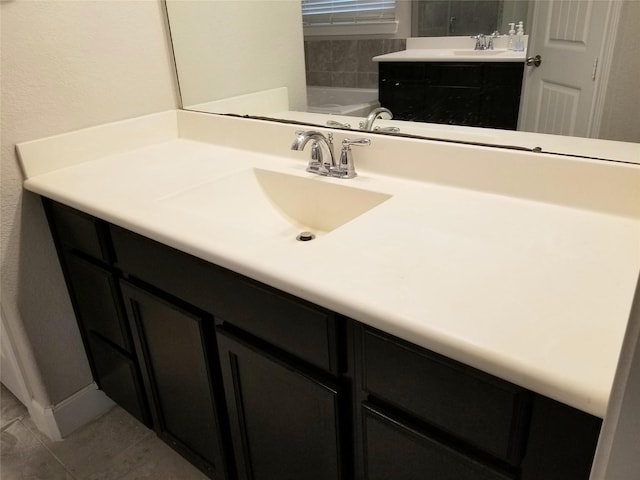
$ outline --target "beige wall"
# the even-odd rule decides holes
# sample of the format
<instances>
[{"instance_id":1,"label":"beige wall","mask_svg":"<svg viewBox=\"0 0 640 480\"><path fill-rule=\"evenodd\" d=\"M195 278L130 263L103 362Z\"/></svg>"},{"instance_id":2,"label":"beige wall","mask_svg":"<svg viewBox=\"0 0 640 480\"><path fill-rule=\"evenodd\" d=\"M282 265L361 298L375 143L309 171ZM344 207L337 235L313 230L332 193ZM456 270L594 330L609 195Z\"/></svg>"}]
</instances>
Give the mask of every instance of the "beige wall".
<instances>
[{"instance_id":1,"label":"beige wall","mask_svg":"<svg viewBox=\"0 0 640 480\"><path fill-rule=\"evenodd\" d=\"M636 0L627 0L623 3L612 62L610 78L608 82L602 121L599 138L639 143L640 141L640 41L638 41L638 29L640 18L640 2Z\"/></svg>"},{"instance_id":2,"label":"beige wall","mask_svg":"<svg viewBox=\"0 0 640 480\"><path fill-rule=\"evenodd\" d=\"M174 0L167 3L183 103L188 106L284 86L289 88L289 100L291 109L303 109L306 105L306 86L300 1L287 0L197 1ZM243 24L247 28L237 28Z\"/></svg>"},{"instance_id":3,"label":"beige wall","mask_svg":"<svg viewBox=\"0 0 640 480\"><path fill-rule=\"evenodd\" d=\"M109 0L87 1L5 1L1 2L1 219L0 244L2 308L18 349L18 354L28 368L29 344L44 388L31 387L31 395L43 406L54 405L91 383L91 377L53 246L39 201L35 195L22 191L22 178L14 151L15 143L177 107L177 93L168 38L160 2L155 0L118 2Z\"/></svg>"}]
</instances>

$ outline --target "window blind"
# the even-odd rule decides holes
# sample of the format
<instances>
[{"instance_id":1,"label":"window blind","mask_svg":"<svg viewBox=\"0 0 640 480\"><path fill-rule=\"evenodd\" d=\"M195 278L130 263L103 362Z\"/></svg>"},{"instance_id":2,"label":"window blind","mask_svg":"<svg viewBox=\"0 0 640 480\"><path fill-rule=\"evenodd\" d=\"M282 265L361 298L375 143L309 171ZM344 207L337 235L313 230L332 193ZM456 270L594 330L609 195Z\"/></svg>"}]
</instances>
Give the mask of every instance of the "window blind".
<instances>
[{"instance_id":1,"label":"window blind","mask_svg":"<svg viewBox=\"0 0 640 480\"><path fill-rule=\"evenodd\" d=\"M302 5L303 25L310 26L348 24L355 24L366 23L370 24L391 22L395 21L395 14L396 0L302 0Z\"/></svg>"}]
</instances>

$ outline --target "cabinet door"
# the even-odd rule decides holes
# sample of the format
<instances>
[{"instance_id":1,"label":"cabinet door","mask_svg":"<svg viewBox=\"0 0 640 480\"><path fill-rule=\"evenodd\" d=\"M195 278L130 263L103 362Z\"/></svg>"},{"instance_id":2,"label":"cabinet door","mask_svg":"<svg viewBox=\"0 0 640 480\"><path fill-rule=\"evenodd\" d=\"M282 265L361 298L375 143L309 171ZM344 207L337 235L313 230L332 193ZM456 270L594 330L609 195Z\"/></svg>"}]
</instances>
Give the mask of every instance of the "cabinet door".
<instances>
[{"instance_id":1,"label":"cabinet door","mask_svg":"<svg viewBox=\"0 0 640 480\"><path fill-rule=\"evenodd\" d=\"M391 110L395 119L412 121L422 118L425 109L424 90L425 63L407 62L383 62L378 64L379 72L379 100L382 106Z\"/></svg>"},{"instance_id":2,"label":"cabinet door","mask_svg":"<svg viewBox=\"0 0 640 480\"><path fill-rule=\"evenodd\" d=\"M121 284L127 312L131 323L135 346L142 364L143 376L150 400L155 427L160 437L206 472L219 474L224 478L224 467L220 434L213 384L217 377L212 372L209 355L215 360L215 343L212 336L213 320L205 314L182 304L177 299L167 300L142 288L123 281Z\"/></svg>"},{"instance_id":3,"label":"cabinet door","mask_svg":"<svg viewBox=\"0 0 640 480\"><path fill-rule=\"evenodd\" d=\"M104 391L111 399L147 426L151 428L151 420L140 375L136 362L130 357L96 335L89 333L87 337L87 350L90 354L94 377L100 389Z\"/></svg>"},{"instance_id":4,"label":"cabinet door","mask_svg":"<svg viewBox=\"0 0 640 480\"><path fill-rule=\"evenodd\" d=\"M344 478L341 460L340 421L341 392L337 387L259 350L231 333L223 327L219 327L217 336L235 456L239 479L245 480L333 480Z\"/></svg>"},{"instance_id":5,"label":"cabinet door","mask_svg":"<svg viewBox=\"0 0 640 480\"><path fill-rule=\"evenodd\" d=\"M363 420L365 475L365 480L421 480L426 479L449 480L513 480L514 476L491 467L454 449L392 417L385 414L369 404L363 404Z\"/></svg>"},{"instance_id":6,"label":"cabinet door","mask_svg":"<svg viewBox=\"0 0 640 480\"><path fill-rule=\"evenodd\" d=\"M588 480L599 437L602 420L593 416L542 396L536 395L533 405L532 418L528 441L527 453L524 459L521 480Z\"/></svg>"}]
</instances>

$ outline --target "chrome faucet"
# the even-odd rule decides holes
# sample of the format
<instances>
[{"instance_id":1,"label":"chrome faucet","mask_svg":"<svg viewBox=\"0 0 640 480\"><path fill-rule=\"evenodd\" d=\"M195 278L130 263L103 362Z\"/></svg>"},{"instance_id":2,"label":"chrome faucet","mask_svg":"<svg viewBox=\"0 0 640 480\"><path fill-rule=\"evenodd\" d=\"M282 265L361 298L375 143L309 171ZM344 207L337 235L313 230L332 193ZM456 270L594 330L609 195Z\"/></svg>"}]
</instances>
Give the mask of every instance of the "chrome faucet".
<instances>
[{"instance_id":1,"label":"chrome faucet","mask_svg":"<svg viewBox=\"0 0 640 480\"><path fill-rule=\"evenodd\" d=\"M316 173L322 175L329 175L332 170L336 168L335 159L333 149L333 134L330 133L326 136L320 132L312 130L308 131L296 131L296 138L291 146L291 150L302 151L308 142L312 140L311 157L307 169L308 172Z\"/></svg>"},{"instance_id":2,"label":"chrome faucet","mask_svg":"<svg viewBox=\"0 0 640 480\"><path fill-rule=\"evenodd\" d=\"M487 47L485 37L485 35L481 33L480 34L473 36L471 36L471 38L476 40L475 46L474 49L477 50L485 50Z\"/></svg>"},{"instance_id":3,"label":"chrome faucet","mask_svg":"<svg viewBox=\"0 0 640 480\"><path fill-rule=\"evenodd\" d=\"M370 144L370 140L365 138L351 140L347 138L342 141L342 150L340 158L340 163L336 165L333 149L333 136L331 133L326 136L320 132L311 130L312 131L296 131L296 138L290 148L296 151L302 151L308 142L312 140L311 155L306 171L320 175L341 178L353 178L357 175L355 171L352 153L350 147L353 146L365 146Z\"/></svg>"},{"instance_id":4,"label":"chrome faucet","mask_svg":"<svg viewBox=\"0 0 640 480\"><path fill-rule=\"evenodd\" d=\"M388 115L388 119L392 119L394 114L388 109L383 107L379 107L372 110L368 115L365 121L359 123L359 125L362 130L372 131L373 123L384 114Z\"/></svg>"},{"instance_id":5,"label":"chrome faucet","mask_svg":"<svg viewBox=\"0 0 640 480\"><path fill-rule=\"evenodd\" d=\"M475 50L494 50L494 39L500 37L500 33L496 29L491 35L486 35L481 33L477 35L469 37L476 40L475 46Z\"/></svg>"}]
</instances>

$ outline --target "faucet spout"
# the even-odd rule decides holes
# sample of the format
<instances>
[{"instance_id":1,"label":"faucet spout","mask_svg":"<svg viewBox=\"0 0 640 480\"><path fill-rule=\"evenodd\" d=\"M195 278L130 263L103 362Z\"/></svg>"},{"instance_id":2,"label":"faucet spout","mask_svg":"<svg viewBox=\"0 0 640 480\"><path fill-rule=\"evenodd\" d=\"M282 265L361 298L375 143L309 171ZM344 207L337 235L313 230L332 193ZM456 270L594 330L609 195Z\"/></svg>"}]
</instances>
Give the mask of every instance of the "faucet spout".
<instances>
[{"instance_id":1,"label":"faucet spout","mask_svg":"<svg viewBox=\"0 0 640 480\"><path fill-rule=\"evenodd\" d=\"M368 115L365 121L360 123L360 128L363 130L371 131L375 120L382 117L382 115L387 115L389 120L393 118L393 113L388 109L383 107L379 107L372 110Z\"/></svg>"},{"instance_id":2,"label":"faucet spout","mask_svg":"<svg viewBox=\"0 0 640 480\"><path fill-rule=\"evenodd\" d=\"M363 138L351 140L346 138L343 141L343 146L340 158L339 164L336 163L333 150L333 135L330 133L326 136L317 131L311 130L309 131L296 131L296 137L291 146L291 150L298 151L302 151L308 142L312 141L311 156L306 171L320 175L341 178L355 178L356 174L353 162L353 158L350 147L353 146L365 146L371 143L369 139Z\"/></svg>"},{"instance_id":3,"label":"faucet spout","mask_svg":"<svg viewBox=\"0 0 640 480\"><path fill-rule=\"evenodd\" d=\"M329 172L336 167L336 164L333 149L333 134L327 136L317 131L311 130L309 131L297 131L295 139L291 146L291 150L298 151L302 151L310 140L312 143L311 160L306 171L317 173L323 175L329 175Z\"/></svg>"}]
</instances>

